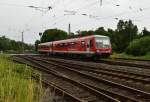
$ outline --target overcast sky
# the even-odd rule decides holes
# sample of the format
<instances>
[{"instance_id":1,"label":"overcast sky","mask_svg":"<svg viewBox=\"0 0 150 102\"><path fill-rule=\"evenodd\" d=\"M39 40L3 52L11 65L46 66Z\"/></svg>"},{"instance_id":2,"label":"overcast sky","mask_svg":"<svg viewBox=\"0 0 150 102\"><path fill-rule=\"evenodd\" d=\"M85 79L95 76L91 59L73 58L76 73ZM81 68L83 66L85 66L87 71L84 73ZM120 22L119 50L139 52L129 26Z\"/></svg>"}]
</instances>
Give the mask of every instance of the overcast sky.
<instances>
[{"instance_id":1,"label":"overcast sky","mask_svg":"<svg viewBox=\"0 0 150 102\"><path fill-rule=\"evenodd\" d=\"M138 25L139 30L143 29L143 27L146 27L149 31L150 29L150 0L102 0L102 3L100 2L101 0L1 0L0 3L0 36L6 35L5 36L15 40L20 41L21 39L21 32L24 32L24 39L26 43L34 43L36 39L40 39L39 38L38 32L42 32L46 29L55 28L64 29L62 30L68 31L68 24L71 23L71 27L72 32L75 32L79 30L94 30L98 27L102 27L116 29L116 26L119 19L128 20L130 19L133 20L134 24ZM27 6L41 7L39 8L32 8ZM48 7L52 7L52 9L48 11Z\"/></svg>"}]
</instances>

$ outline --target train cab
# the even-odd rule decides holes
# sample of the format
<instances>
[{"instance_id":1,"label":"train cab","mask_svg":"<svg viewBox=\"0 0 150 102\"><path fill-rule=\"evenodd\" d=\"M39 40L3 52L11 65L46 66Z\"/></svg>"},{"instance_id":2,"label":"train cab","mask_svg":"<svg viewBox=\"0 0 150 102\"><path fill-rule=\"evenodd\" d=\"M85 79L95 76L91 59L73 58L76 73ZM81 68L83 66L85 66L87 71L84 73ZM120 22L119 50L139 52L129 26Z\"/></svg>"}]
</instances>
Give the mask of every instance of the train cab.
<instances>
[{"instance_id":1,"label":"train cab","mask_svg":"<svg viewBox=\"0 0 150 102\"><path fill-rule=\"evenodd\" d=\"M105 36L97 35L95 35L95 49L96 55L105 56L103 57L107 56L106 57L110 56L111 52L112 52L111 43L109 37Z\"/></svg>"}]
</instances>

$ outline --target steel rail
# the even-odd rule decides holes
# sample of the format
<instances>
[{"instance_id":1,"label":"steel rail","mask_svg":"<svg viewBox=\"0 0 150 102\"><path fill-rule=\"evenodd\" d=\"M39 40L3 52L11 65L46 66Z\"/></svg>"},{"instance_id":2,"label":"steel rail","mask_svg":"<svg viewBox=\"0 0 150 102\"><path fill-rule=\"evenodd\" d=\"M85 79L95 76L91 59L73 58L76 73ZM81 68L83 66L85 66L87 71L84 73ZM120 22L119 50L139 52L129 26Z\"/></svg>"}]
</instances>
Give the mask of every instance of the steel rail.
<instances>
[{"instance_id":1,"label":"steel rail","mask_svg":"<svg viewBox=\"0 0 150 102\"><path fill-rule=\"evenodd\" d=\"M86 89L94 94L97 94L95 95L102 98L103 96L103 99L107 100L107 102L120 102L120 101L109 96L96 90L95 89L90 87L75 80L73 80L67 77L62 75L58 72L54 71L56 70L49 69L49 67L43 65L37 61L30 59L32 58L23 57L23 56L21 57L31 62L32 63L36 64L38 66L35 67L34 65L28 64L30 66L43 70L46 72L54 75L65 80L67 80L71 82L72 83L74 83L80 85L80 87L86 88Z\"/></svg>"},{"instance_id":2,"label":"steel rail","mask_svg":"<svg viewBox=\"0 0 150 102\"><path fill-rule=\"evenodd\" d=\"M57 61L53 61L55 62L61 63L61 65L66 65L64 66L70 67L74 69L85 70L83 71L88 71L99 74L104 74L105 75L119 77L127 79L136 81L141 82L145 84L150 83L150 80L145 79L146 77L150 79L150 76L142 75L137 75L137 73L135 78L128 76L127 77L127 73L122 75L122 73L117 73L119 74L113 73L110 72L110 71L99 69L100 70L96 69L92 69L91 67L86 66L86 68L81 65L77 65L70 63L63 62ZM143 77L143 79L139 78L136 77ZM52 61L54 60L50 60ZM135 73L134 74L135 76Z\"/></svg>"},{"instance_id":3,"label":"steel rail","mask_svg":"<svg viewBox=\"0 0 150 102\"><path fill-rule=\"evenodd\" d=\"M80 99L76 97L64 90L58 86L54 84L49 82L46 80L41 79L43 80L41 80L42 82L43 83L54 88L55 89L61 91L63 94L64 99L63 97L64 100L66 95L67 97L71 98L71 101L74 102L87 102L87 101ZM14 58L13 57L13 61L14 61L21 64L27 64L27 63L20 61L22 60L18 60ZM33 66L35 65L28 64L28 65L33 67L38 68L38 66ZM33 77L34 78L37 80L37 78ZM46 72L48 71L46 70L45 70ZM40 67L40 69L41 69L41 68ZM43 69L42 68L42 70L43 70Z\"/></svg>"},{"instance_id":4,"label":"steel rail","mask_svg":"<svg viewBox=\"0 0 150 102\"><path fill-rule=\"evenodd\" d=\"M131 91L135 93L139 93L145 97L146 98L148 98L150 95L150 93L149 93L142 91L129 87L116 83L103 79L101 79L95 76L90 76L89 74L80 72L76 70L73 70L64 66L63 67L60 65L52 63L46 61L40 60L39 59L38 60L38 61L44 62L57 66L61 68L64 68L69 70L73 72L79 73L87 77L89 77L95 80L96 80L107 83L108 84L114 85L120 87ZM37 60L37 59L35 59L33 60Z\"/></svg>"},{"instance_id":5,"label":"steel rail","mask_svg":"<svg viewBox=\"0 0 150 102\"><path fill-rule=\"evenodd\" d=\"M98 60L103 63L110 64L111 65L115 65L126 66L135 67L147 69L150 69L150 62L149 60L149 65L147 64L143 64L144 62L142 64L138 63L133 62L135 61L129 62L129 60L127 61L128 60L121 61L123 60L117 60L103 59ZM98 62L97 60L96 62Z\"/></svg>"},{"instance_id":6,"label":"steel rail","mask_svg":"<svg viewBox=\"0 0 150 102\"><path fill-rule=\"evenodd\" d=\"M102 67L98 68L94 66L83 65L83 64L72 63L72 61L67 61L63 59L62 61L62 59L58 61L57 59L51 59L41 58L44 60L54 61L59 63L60 62L68 64L70 64L81 67L81 66L86 68L87 67L93 69L102 70L110 72L110 71L118 73L122 73L126 75L128 74L129 75L134 75L139 77L150 78L150 75L144 74L135 73L131 72L123 71L116 69L118 70L113 69L109 69L111 68L107 69Z\"/></svg>"}]
</instances>

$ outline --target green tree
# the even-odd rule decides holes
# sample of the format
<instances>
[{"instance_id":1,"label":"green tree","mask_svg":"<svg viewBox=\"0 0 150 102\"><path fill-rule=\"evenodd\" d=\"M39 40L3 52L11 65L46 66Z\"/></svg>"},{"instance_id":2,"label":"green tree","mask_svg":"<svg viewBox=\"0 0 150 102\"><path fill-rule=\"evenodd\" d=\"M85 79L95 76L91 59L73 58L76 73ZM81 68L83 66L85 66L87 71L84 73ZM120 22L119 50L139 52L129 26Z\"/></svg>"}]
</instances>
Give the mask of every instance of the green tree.
<instances>
[{"instance_id":1,"label":"green tree","mask_svg":"<svg viewBox=\"0 0 150 102\"><path fill-rule=\"evenodd\" d=\"M95 34L94 33L94 31L90 30L88 31L82 31L80 32L81 36L86 36Z\"/></svg>"},{"instance_id":2,"label":"green tree","mask_svg":"<svg viewBox=\"0 0 150 102\"><path fill-rule=\"evenodd\" d=\"M105 27L99 27L99 28L95 30L95 34L107 36L109 36L108 32L103 28Z\"/></svg>"},{"instance_id":3,"label":"green tree","mask_svg":"<svg viewBox=\"0 0 150 102\"><path fill-rule=\"evenodd\" d=\"M38 45L40 42L41 41L37 40L35 42L35 51L39 50L38 49Z\"/></svg>"},{"instance_id":4,"label":"green tree","mask_svg":"<svg viewBox=\"0 0 150 102\"><path fill-rule=\"evenodd\" d=\"M0 49L3 50L3 51L11 49L10 48L10 40L4 36L3 36L1 37L0 38Z\"/></svg>"},{"instance_id":5,"label":"green tree","mask_svg":"<svg viewBox=\"0 0 150 102\"><path fill-rule=\"evenodd\" d=\"M33 50L34 47L31 45L27 44L17 41L11 40L5 37L5 36L1 36L3 37L0 37L0 51L21 51L23 46L24 48L24 50Z\"/></svg>"},{"instance_id":6,"label":"green tree","mask_svg":"<svg viewBox=\"0 0 150 102\"><path fill-rule=\"evenodd\" d=\"M65 31L57 29L49 29L45 31L42 36L41 41L42 43L45 42L53 41L65 39L67 38L67 33Z\"/></svg>"},{"instance_id":7,"label":"green tree","mask_svg":"<svg viewBox=\"0 0 150 102\"><path fill-rule=\"evenodd\" d=\"M115 35L114 42L116 46L116 50L117 52L121 52L125 51L125 50L128 46L131 41L136 38L138 33L138 29L136 25L133 24L131 20L127 21L120 20L118 23L117 28Z\"/></svg>"},{"instance_id":8,"label":"green tree","mask_svg":"<svg viewBox=\"0 0 150 102\"><path fill-rule=\"evenodd\" d=\"M116 48L117 48L115 42L115 31L112 29L108 28L107 33L109 34L107 34L109 37L111 41L111 44L112 46L114 52Z\"/></svg>"},{"instance_id":9,"label":"green tree","mask_svg":"<svg viewBox=\"0 0 150 102\"><path fill-rule=\"evenodd\" d=\"M142 36L150 36L150 31L148 31L144 26L144 29L142 31Z\"/></svg>"},{"instance_id":10,"label":"green tree","mask_svg":"<svg viewBox=\"0 0 150 102\"><path fill-rule=\"evenodd\" d=\"M138 56L144 55L150 52L150 43L149 45L150 40L150 36L146 36L139 39L136 39L132 41L126 50L126 53L129 54L133 55Z\"/></svg>"}]
</instances>

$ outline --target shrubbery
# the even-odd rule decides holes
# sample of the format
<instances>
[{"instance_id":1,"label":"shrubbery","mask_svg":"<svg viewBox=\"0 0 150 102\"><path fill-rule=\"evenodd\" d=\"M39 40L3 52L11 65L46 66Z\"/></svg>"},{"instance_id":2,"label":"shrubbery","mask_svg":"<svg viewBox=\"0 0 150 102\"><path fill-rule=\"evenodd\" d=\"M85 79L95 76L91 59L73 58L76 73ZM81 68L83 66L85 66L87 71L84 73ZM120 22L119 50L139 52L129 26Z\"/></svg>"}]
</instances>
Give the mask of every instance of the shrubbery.
<instances>
[{"instance_id":1,"label":"shrubbery","mask_svg":"<svg viewBox=\"0 0 150 102\"><path fill-rule=\"evenodd\" d=\"M146 36L148 37L143 37L139 39L137 39L131 42L127 49L126 48L126 53L131 55L138 56L144 55L150 52L150 36Z\"/></svg>"},{"instance_id":2,"label":"shrubbery","mask_svg":"<svg viewBox=\"0 0 150 102\"><path fill-rule=\"evenodd\" d=\"M7 52L5 51L10 52L16 52L14 53L19 52L21 52L23 50L33 51L34 50L34 46L29 44L23 43L19 41L12 40L8 38L5 37L5 36L1 36L3 37L0 37L0 51L4 51Z\"/></svg>"}]
</instances>

